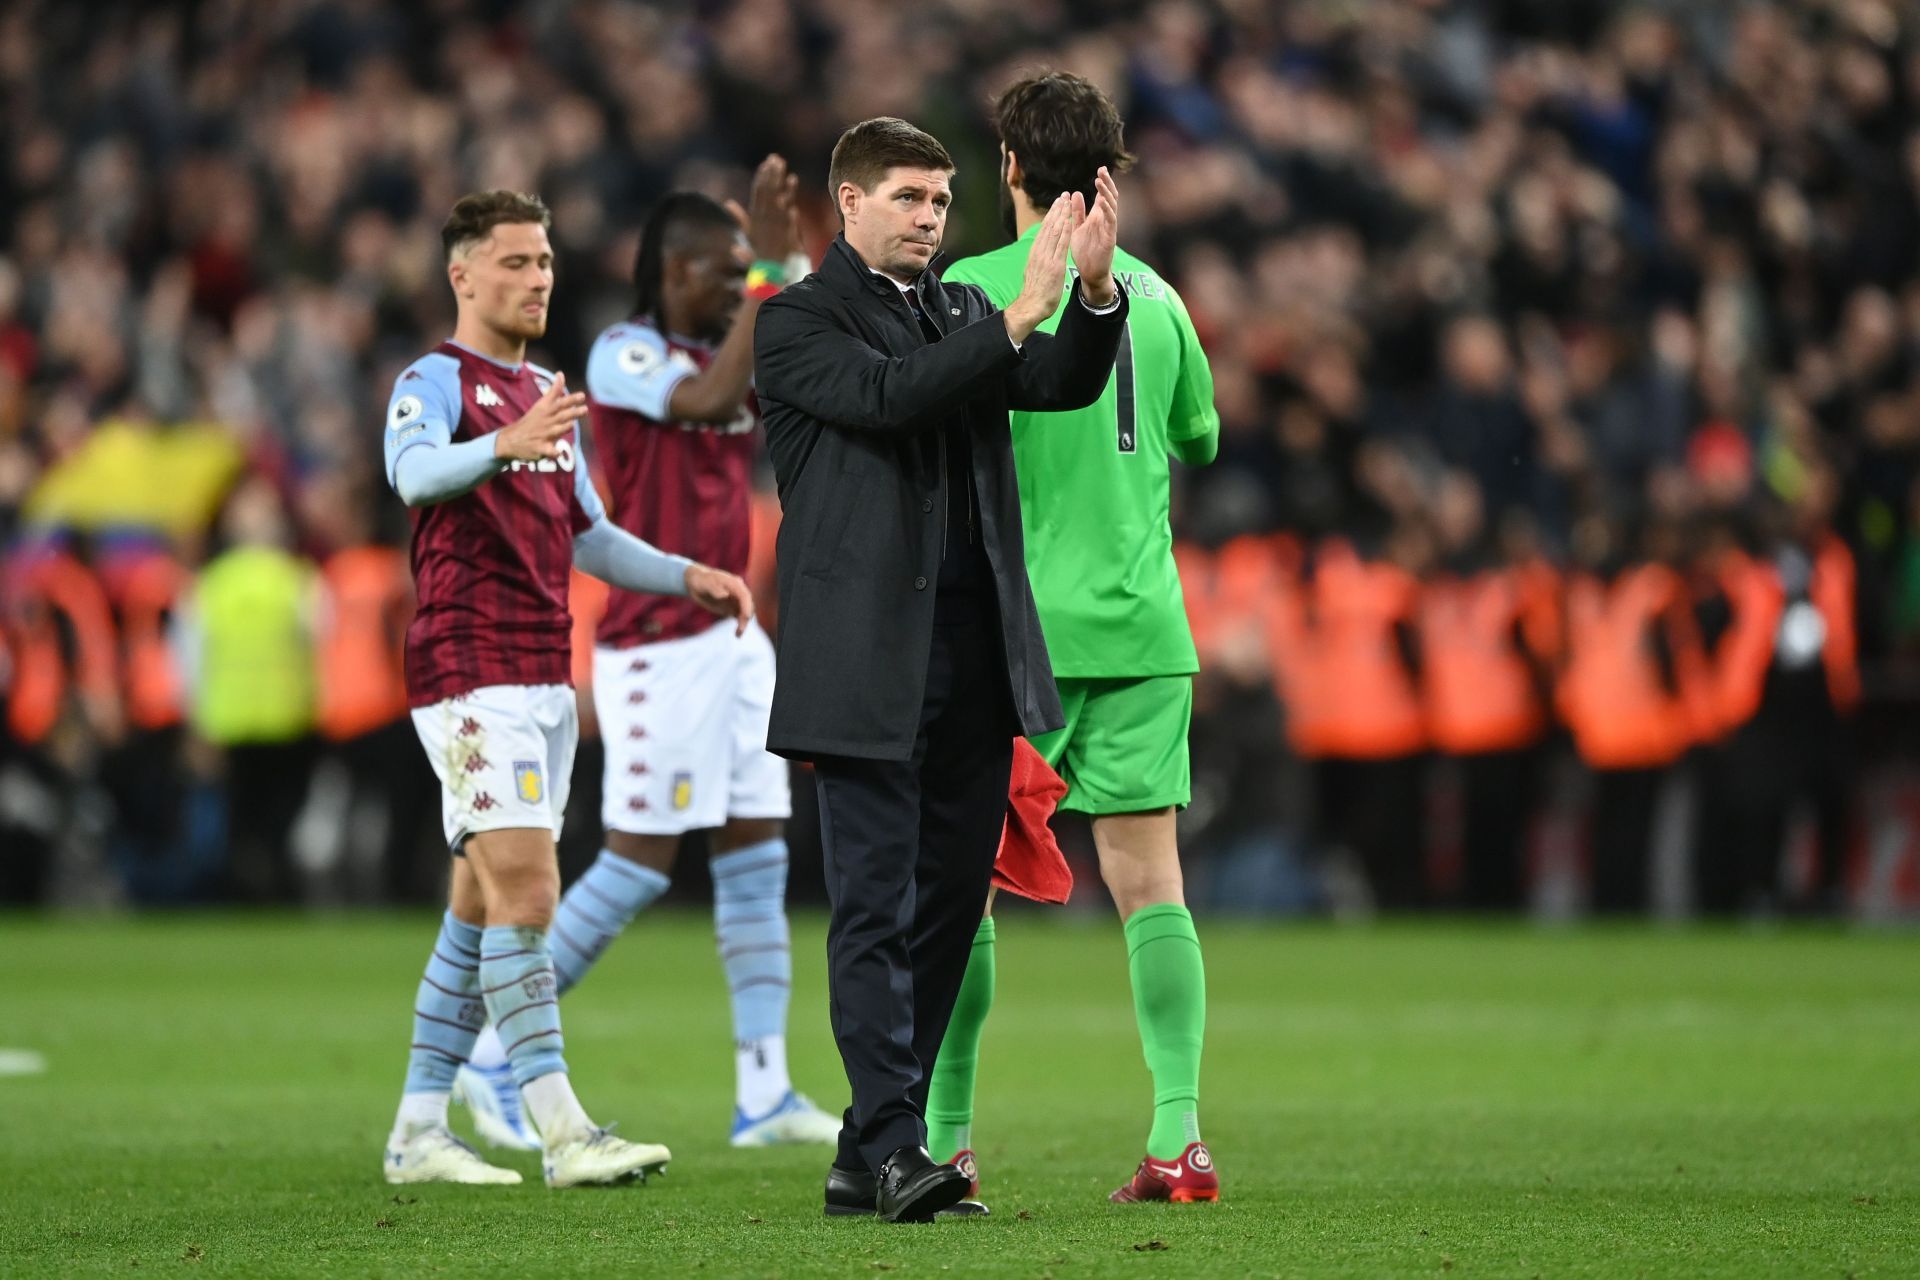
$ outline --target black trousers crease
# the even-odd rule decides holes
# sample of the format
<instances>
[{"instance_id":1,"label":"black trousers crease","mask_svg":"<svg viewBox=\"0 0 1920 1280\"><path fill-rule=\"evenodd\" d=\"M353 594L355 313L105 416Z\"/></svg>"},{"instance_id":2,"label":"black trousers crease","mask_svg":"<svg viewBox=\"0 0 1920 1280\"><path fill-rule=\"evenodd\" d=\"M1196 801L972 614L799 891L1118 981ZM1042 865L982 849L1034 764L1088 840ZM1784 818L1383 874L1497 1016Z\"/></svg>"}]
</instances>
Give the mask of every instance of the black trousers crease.
<instances>
[{"instance_id":1,"label":"black trousers crease","mask_svg":"<svg viewBox=\"0 0 1920 1280\"><path fill-rule=\"evenodd\" d=\"M934 629L919 731L909 759L900 762L825 756L814 760L821 815L824 875L831 908L828 948L831 1023L852 1090L835 1163L846 1170L875 1170L894 1150L926 1143L925 1113L930 1075L961 985L985 902L1006 809L1014 730L998 631L989 605L982 617L940 622Z\"/></svg>"}]
</instances>

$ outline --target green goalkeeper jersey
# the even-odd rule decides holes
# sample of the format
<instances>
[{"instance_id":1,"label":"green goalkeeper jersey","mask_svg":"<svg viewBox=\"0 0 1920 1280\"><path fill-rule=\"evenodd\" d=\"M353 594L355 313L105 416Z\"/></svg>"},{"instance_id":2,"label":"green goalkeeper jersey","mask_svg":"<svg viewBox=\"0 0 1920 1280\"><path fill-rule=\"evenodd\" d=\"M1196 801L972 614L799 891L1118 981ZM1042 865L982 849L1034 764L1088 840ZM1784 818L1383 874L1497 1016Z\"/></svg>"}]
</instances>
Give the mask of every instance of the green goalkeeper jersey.
<instances>
[{"instance_id":1,"label":"green goalkeeper jersey","mask_svg":"<svg viewBox=\"0 0 1920 1280\"><path fill-rule=\"evenodd\" d=\"M1169 455L1209 462L1218 444L1211 372L1181 298L1154 270L1125 251L1115 251L1113 277L1129 298L1129 316L1113 373L1099 399L1082 410L1055 413L1013 412L1011 418L1028 568L1054 672L1066 678L1105 678L1189 674L1199 669L1171 545ZM980 285L995 305L1003 308L1019 294L1037 225L1011 245L952 264L942 279ZM1054 332L1059 310L1039 328Z\"/></svg>"}]
</instances>

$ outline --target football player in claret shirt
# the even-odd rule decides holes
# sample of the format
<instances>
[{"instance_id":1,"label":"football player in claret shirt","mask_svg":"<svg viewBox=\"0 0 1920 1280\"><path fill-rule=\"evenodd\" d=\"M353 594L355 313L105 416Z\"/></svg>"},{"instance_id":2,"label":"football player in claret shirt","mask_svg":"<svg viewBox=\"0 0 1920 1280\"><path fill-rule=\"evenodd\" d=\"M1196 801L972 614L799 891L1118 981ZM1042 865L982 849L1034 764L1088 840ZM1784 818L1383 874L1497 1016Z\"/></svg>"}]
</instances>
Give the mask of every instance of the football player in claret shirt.
<instances>
[{"instance_id":1,"label":"football player in claret shirt","mask_svg":"<svg viewBox=\"0 0 1920 1280\"><path fill-rule=\"evenodd\" d=\"M1113 276L1129 297L1129 317L1108 388L1096 403L1073 412L1012 414L1012 429L1030 578L1068 725L1032 742L1070 787L1059 807L1090 814L1103 879L1122 918L1138 1028L1153 1084L1153 1115L1144 1159L1111 1200L1215 1201L1220 1183L1198 1125L1198 1084L1204 1026L1204 967L1192 918L1185 906L1174 813L1191 798L1187 740L1197 660L1172 551L1169 456L1192 466L1212 462L1219 441L1209 365L1180 296L1147 264L1120 249L1113 256ZM946 281L979 285L997 306L1017 294L1044 212L1062 191L1092 191L1100 168L1120 172L1131 161L1122 144L1122 121L1104 93L1082 77L1056 72L1027 77L1001 94L993 113L1002 144L1001 206L1011 244L950 266ZM993 997L995 925L989 914L976 937L965 982L932 1076L927 1116L931 1154L975 1174L971 1137L974 1079L982 1026ZM949 1212L983 1211L976 1195Z\"/></svg>"},{"instance_id":2,"label":"football player in claret shirt","mask_svg":"<svg viewBox=\"0 0 1920 1280\"><path fill-rule=\"evenodd\" d=\"M785 1042L792 970L785 898L788 857L783 825L791 810L786 762L765 750L774 676L774 647L756 622L743 637L688 599L614 590L598 629L593 690L606 753L602 793L606 848L562 897L549 938L561 991L578 982L623 928L666 891L683 834L708 831L717 943L729 986L736 1051L735 1147L835 1141L841 1124L790 1085ZM587 386L596 457L604 468L613 520L636 535L738 574L746 571L760 415L751 390L754 321L762 299L780 288L799 249L792 178L783 159L770 155L755 172L746 212L693 192L670 193L651 211L634 264L634 315L602 332L588 357ZM506 1147L531 1145L524 1110L500 1041L489 1028L455 1083L483 1138Z\"/></svg>"},{"instance_id":3,"label":"football player in claret shirt","mask_svg":"<svg viewBox=\"0 0 1920 1280\"><path fill-rule=\"evenodd\" d=\"M608 521L581 462L577 428L586 398L526 359L526 343L544 334L554 278L548 211L536 197L498 190L461 198L441 232L458 313L453 336L398 376L384 431L387 478L412 511L411 560L420 607L407 633L405 667L412 718L442 786L444 826L454 859L448 910L418 989L407 1076L383 1166L388 1182L518 1183L518 1173L488 1164L447 1129L453 1079L486 1021L496 1025L542 1141L546 1182L559 1187L643 1178L670 1159L666 1147L622 1139L591 1122L569 1084L547 934L560 888L555 839L561 827L579 727L570 676L568 586L572 565L625 589L686 597L744 631L752 616L752 598L739 576L658 550Z\"/></svg>"}]
</instances>

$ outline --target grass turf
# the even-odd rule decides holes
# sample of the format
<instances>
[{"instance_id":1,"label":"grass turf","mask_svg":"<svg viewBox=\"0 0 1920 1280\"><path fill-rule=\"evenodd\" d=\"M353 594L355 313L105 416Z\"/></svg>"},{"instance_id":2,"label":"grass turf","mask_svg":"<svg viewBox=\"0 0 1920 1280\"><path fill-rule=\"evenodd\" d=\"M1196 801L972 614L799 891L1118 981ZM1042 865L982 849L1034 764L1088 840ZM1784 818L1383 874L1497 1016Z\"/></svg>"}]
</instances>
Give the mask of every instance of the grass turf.
<instances>
[{"instance_id":1,"label":"grass turf","mask_svg":"<svg viewBox=\"0 0 1920 1280\"><path fill-rule=\"evenodd\" d=\"M0 1080L0 1274L639 1275L1349 1275L1920 1275L1920 938L1886 934L1540 930L1445 924L1350 929L1201 924L1211 983L1202 1118L1226 1188L1219 1206L1109 1206L1103 1197L1140 1158L1151 1096L1135 1035L1118 930L1111 922L1011 913L1001 923L998 1002L985 1039L976 1131L992 1218L916 1227L821 1218L824 1149L733 1152L723 1142L732 1099L725 993L704 918L658 913L637 925L566 1005L568 1055L590 1111L677 1152L670 1174L644 1187L549 1193L531 1156L502 1157L530 1178L522 1188L386 1187L377 1165L403 1068L408 1005L434 926L426 916L0 920L0 1046L43 1051L48 1073ZM797 1083L831 1107L845 1090L826 1027L820 919L798 919L792 1055Z\"/></svg>"}]
</instances>

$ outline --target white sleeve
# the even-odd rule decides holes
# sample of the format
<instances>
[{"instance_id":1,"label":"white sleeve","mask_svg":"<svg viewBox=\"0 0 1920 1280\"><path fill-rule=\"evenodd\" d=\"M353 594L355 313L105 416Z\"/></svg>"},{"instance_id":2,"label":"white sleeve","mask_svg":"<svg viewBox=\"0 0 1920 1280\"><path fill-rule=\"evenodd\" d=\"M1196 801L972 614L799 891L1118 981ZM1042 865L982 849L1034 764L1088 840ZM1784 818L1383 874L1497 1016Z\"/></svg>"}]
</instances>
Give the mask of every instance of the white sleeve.
<instances>
[{"instance_id":1,"label":"white sleeve","mask_svg":"<svg viewBox=\"0 0 1920 1280\"><path fill-rule=\"evenodd\" d=\"M648 326L624 323L603 333L590 352L587 369L587 391L593 402L629 410L661 423L672 420L669 407L673 390L680 382L697 371L689 360L673 358L662 334Z\"/></svg>"}]
</instances>

